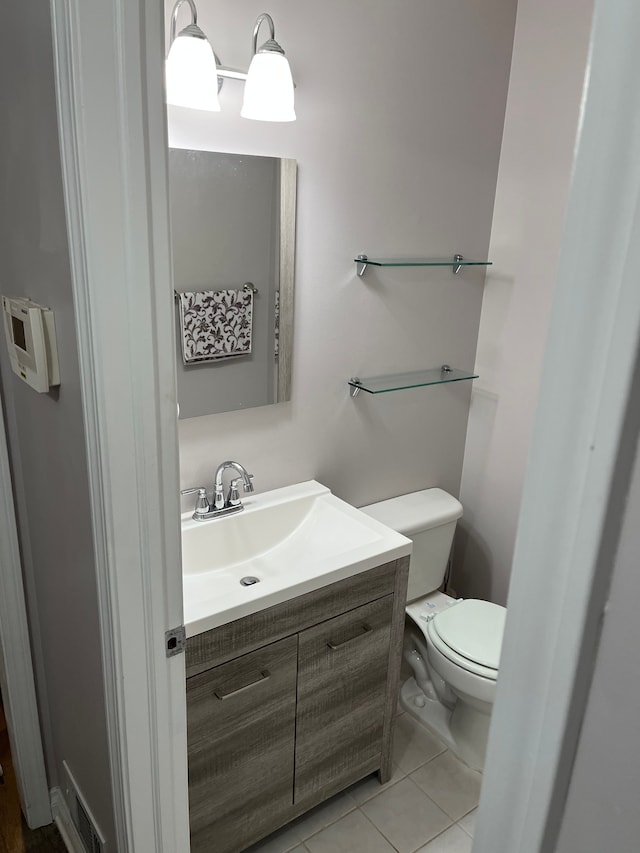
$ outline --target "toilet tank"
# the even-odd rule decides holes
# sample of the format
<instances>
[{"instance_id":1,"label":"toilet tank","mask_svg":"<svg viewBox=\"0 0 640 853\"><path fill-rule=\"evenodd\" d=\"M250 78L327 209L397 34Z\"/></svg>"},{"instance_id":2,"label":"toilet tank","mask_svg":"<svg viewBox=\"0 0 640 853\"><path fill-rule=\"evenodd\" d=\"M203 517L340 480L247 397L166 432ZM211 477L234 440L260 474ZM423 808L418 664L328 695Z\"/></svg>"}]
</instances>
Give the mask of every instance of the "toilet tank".
<instances>
[{"instance_id":1,"label":"toilet tank","mask_svg":"<svg viewBox=\"0 0 640 853\"><path fill-rule=\"evenodd\" d=\"M412 601L438 589L443 582L457 521L463 510L461 503L442 489L433 488L400 496L360 508L363 512L414 541L410 565L408 591L408 602Z\"/></svg>"}]
</instances>

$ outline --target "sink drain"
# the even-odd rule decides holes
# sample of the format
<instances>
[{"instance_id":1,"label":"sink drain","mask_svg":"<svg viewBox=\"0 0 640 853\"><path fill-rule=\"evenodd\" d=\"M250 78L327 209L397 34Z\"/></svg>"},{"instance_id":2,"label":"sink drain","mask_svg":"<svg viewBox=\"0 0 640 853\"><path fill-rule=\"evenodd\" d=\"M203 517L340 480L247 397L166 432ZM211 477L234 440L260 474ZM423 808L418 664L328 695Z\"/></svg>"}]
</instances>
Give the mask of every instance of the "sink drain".
<instances>
[{"instance_id":1,"label":"sink drain","mask_svg":"<svg viewBox=\"0 0 640 853\"><path fill-rule=\"evenodd\" d=\"M252 576L245 576L240 580L240 584L244 586L250 586L259 582L261 582L259 578Z\"/></svg>"}]
</instances>

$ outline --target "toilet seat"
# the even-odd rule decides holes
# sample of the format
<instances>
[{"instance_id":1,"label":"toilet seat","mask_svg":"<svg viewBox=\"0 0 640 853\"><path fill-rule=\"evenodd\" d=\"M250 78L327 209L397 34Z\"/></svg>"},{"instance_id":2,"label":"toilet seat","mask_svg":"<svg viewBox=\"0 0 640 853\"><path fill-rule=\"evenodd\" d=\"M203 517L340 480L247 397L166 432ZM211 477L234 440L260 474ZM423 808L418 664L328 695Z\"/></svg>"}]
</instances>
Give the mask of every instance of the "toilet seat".
<instances>
[{"instance_id":1,"label":"toilet seat","mask_svg":"<svg viewBox=\"0 0 640 853\"><path fill-rule=\"evenodd\" d=\"M488 602L470 599L461 601L434 616L426 625L425 635L435 648L450 661L460 667L474 674L494 681L497 679L506 611L504 607Z\"/></svg>"}]
</instances>

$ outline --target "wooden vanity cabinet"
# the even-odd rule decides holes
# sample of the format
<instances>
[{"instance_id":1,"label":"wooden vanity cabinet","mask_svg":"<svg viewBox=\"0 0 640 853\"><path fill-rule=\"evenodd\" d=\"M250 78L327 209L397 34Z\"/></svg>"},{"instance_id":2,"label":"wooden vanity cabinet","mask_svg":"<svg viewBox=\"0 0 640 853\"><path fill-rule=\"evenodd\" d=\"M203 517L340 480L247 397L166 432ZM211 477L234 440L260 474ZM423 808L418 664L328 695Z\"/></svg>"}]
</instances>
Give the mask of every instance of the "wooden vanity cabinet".
<instances>
[{"instance_id":1,"label":"wooden vanity cabinet","mask_svg":"<svg viewBox=\"0 0 640 853\"><path fill-rule=\"evenodd\" d=\"M291 806L291 780L294 768L297 654L297 637L292 636L187 679L189 790L192 851L242 849L261 833L264 822L285 822Z\"/></svg>"},{"instance_id":2,"label":"wooden vanity cabinet","mask_svg":"<svg viewBox=\"0 0 640 853\"><path fill-rule=\"evenodd\" d=\"M299 634L297 711L294 802L318 801L319 793L325 798L345 787L355 777L360 778L379 768L385 708L393 602L393 594L303 631Z\"/></svg>"},{"instance_id":3,"label":"wooden vanity cabinet","mask_svg":"<svg viewBox=\"0 0 640 853\"><path fill-rule=\"evenodd\" d=\"M193 853L238 853L312 807L376 770L383 782L389 779L392 724L397 700L408 567L408 556L188 639L187 643L187 706L191 848Z\"/></svg>"}]
</instances>

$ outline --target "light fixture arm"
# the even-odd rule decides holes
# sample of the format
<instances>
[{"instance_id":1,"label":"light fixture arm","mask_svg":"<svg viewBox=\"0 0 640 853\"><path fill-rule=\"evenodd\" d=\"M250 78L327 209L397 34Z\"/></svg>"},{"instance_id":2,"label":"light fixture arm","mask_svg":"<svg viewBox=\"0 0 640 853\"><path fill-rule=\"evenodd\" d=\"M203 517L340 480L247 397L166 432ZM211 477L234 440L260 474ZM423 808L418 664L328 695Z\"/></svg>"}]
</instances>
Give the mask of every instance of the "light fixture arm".
<instances>
[{"instance_id":1,"label":"light fixture arm","mask_svg":"<svg viewBox=\"0 0 640 853\"><path fill-rule=\"evenodd\" d=\"M186 2L190 8L192 19L191 23L193 26L197 26L197 9L194 0L177 0L173 8L171 21L170 34L170 44L172 44L176 36L178 14L182 4Z\"/></svg>"},{"instance_id":2,"label":"light fixture arm","mask_svg":"<svg viewBox=\"0 0 640 853\"><path fill-rule=\"evenodd\" d=\"M260 52L276 52L284 55L284 51L280 45L275 41L275 27L272 17L267 13L262 13L257 19L254 28L252 38L252 50L251 57L255 56L258 51L257 45L258 33L262 23L266 21L270 30L270 39L261 46Z\"/></svg>"},{"instance_id":3,"label":"light fixture arm","mask_svg":"<svg viewBox=\"0 0 640 853\"><path fill-rule=\"evenodd\" d=\"M253 30L251 59L257 52L275 52L284 55L284 51L280 45L275 41L275 26L272 18L269 13L262 13L257 19ZM225 78L246 81L247 77L247 71L218 64L218 74L219 78ZM257 43L259 30L263 22L266 22L269 27L270 33L270 37L258 50Z\"/></svg>"}]
</instances>

